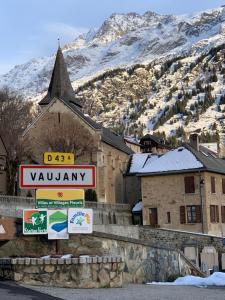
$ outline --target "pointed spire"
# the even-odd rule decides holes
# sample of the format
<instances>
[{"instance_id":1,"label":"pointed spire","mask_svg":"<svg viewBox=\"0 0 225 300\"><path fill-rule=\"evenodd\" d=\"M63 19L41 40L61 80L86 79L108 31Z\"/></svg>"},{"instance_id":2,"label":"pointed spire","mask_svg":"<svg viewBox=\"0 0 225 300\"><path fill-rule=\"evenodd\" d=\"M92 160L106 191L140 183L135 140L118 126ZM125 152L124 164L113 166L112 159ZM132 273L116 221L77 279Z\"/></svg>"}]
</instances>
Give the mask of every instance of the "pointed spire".
<instances>
[{"instance_id":1,"label":"pointed spire","mask_svg":"<svg viewBox=\"0 0 225 300\"><path fill-rule=\"evenodd\" d=\"M51 79L49 86L47 95L39 102L39 105L48 105L54 97L55 98L61 99L63 100L74 104L80 108L83 107L77 102L76 102L74 93L69 76L66 65L61 48L59 45L52 74Z\"/></svg>"}]
</instances>

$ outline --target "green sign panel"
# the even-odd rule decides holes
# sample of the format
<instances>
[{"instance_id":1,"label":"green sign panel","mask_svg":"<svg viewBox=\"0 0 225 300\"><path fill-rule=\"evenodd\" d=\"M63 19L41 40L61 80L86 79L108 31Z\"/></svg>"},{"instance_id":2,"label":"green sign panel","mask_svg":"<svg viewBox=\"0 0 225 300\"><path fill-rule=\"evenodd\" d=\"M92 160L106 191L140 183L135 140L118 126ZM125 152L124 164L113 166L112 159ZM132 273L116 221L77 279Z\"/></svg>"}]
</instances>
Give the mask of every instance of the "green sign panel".
<instances>
[{"instance_id":1,"label":"green sign panel","mask_svg":"<svg viewBox=\"0 0 225 300\"><path fill-rule=\"evenodd\" d=\"M47 210L29 209L25 209L27 210L23 210L23 234L32 234L30 235L37 234L47 234Z\"/></svg>"},{"instance_id":2,"label":"green sign panel","mask_svg":"<svg viewBox=\"0 0 225 300\"><path fill-rule=\"evenodd\" d=\"M82 189L37 189L36 192L36 208L58 208L77 207L84 207L84 190Z\"/></svg>"}]
</instances>

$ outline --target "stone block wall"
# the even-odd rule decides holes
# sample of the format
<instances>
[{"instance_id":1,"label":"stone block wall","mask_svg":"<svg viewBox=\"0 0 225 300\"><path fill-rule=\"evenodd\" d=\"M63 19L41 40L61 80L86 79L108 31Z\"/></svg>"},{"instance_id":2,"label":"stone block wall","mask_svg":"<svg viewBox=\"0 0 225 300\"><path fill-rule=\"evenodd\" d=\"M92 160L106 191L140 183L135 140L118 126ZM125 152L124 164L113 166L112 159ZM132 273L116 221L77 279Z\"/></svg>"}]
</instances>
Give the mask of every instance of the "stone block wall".
<instances>
[{"instance_id":1,"label":"stone block wall","mask_svg":"<svg viewBox=\"0 0 225 300\"><path fill-rule=\"evenodd\" d=\"M69 240L63 240L59 241L58 248L61 254L71 253L73 256L78 257L82 255L97 256L121 256L124 262L123 277L124 282L129 283L140 283L152 281L165 281L169 278L187 274L204 275L188 260L187 260L181 252L171 247L161 246L155 245L148 241L144 241L132 238L106 233L95 232L90 235L71 235ZM52 255L56 254L55 241L49 241L44 237L27 236L12 240L0 247L0 257L4 257L8 256L15 257L25 256L34 257L38 255L41 256L48 254Z\"/></svg>"},{"instance_id":2,"label":"stone block wall","mask_svg":"<svg viewBox=\"0 0 225 300\"><path fill-rule=\"evenodd\" d=\"M95 288L118 287L122 287L123 272L124 266L121 257L113 257L109 256L101 257L86 257L63 259L52 258L48 259L34 258L24 258L4 259L0 259L0 277L6 279L13 280L27 284L34 285L51 286L73 288Z\"/></svg>"},{"instance_id":3,"label":"stone block wall","mask_svg":"<svg viewBox=\"0 0 225 300\"><path fill-rule=\"evenodd\" d=\"M223 243L223 238L218 237L204 234L189 232L180 231L165 229L158 229L152 228L148 226L139 227L139 238L146 241L150 241L152 244L156 244L160 246L164 246L171 247L184 251L184 247L186 243L192 243L197 246L199 254L205 246L213 246L217 250L219 257L219 262L221 259L222 253L225 253L225 246Z\"/></svg>"}]
</instances>

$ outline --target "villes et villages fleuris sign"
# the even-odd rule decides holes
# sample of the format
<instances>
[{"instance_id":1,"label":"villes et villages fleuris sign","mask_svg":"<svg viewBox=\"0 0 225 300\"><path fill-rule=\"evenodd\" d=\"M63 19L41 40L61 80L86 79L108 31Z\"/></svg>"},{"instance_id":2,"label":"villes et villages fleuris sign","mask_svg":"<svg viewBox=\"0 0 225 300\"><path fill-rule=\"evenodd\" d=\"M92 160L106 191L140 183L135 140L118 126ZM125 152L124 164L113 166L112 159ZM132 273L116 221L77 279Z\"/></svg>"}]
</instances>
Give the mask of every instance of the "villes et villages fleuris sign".
<instances>
[{"instance_id":1,"label":"villes et villages fleuris sign","mask_svg":"<svg viewBox=\"0 0 225 300\"><path fill-rule=\"evenodd\" d=\"M61 208L76 207L80 207L80 208L84 207L84 190L82 189L37 189L36 192L36 208Z\"/></svg>"}]
</instances>

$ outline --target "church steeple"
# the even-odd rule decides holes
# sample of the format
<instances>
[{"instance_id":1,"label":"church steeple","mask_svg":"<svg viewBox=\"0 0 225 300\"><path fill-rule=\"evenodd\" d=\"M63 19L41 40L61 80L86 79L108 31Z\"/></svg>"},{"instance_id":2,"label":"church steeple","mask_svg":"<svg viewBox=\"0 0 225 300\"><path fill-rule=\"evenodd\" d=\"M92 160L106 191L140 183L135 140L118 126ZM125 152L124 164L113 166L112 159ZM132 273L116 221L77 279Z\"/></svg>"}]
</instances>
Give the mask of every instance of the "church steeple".
<instances>
[{"instance_id":1,"label":"church steeple","mask_svg":"<svg viewBox=\"0 0 225 300\"><path fill-rule=\"evenodd\" d=\"M72 103L80 108L82 108L82 106L76 101L74 93L69 76L66 65L61 48L59 47L57 52L54 66L47 94L39 103L39 105L43 106L49 104L53 98L56 98L64 100L65 102L69 102Z\"/></svg>"}]
</instances>

